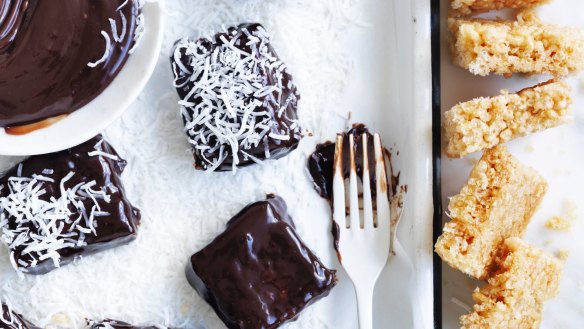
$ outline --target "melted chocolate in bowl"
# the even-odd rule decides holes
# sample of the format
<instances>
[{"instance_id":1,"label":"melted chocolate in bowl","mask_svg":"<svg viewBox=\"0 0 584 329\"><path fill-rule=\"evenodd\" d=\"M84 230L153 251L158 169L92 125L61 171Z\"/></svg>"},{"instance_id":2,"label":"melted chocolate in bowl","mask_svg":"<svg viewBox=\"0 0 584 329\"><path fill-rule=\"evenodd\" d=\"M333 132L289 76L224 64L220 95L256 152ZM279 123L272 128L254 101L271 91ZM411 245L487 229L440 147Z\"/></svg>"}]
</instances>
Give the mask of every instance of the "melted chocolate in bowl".
<instances>
[{"instance_id":1,"label":"melted chocolate in bowl","mask_svg":"<svg viewBox=\"0 0 584 329\"><path fill-rule=\"evenodd\" d=\"M137 0L111 0L0 0L0 127L12 127L26 125L73 112L87 104L101 93L112 81L125 63L135 43L134 38L139 12Z\"/></svg>"}]
</instances>

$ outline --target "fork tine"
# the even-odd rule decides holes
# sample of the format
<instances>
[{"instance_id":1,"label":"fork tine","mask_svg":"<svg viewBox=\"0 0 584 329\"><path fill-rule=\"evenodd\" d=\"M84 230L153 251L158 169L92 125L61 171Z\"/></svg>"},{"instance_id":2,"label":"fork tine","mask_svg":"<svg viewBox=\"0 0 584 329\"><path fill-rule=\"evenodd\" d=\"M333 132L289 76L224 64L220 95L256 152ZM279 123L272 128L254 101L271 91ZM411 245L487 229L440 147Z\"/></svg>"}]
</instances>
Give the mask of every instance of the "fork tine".
<instances>
[{"instance_id":1,"label":"fork tine","mask_svg":"<svg viewBox=\"0 0 584 329\"><path fill-rule=\"evenodd\" d=\"M383 228L389 228L390 220L390 209L388 195L388 183L386 173L385 158L382 145L378 134L374 134L374 143L376 167L376 177L377 211L378 227ZM390 234L389 230L386 234Z\"/></svg>"},{"instance_id":2,"label":"fork tine","mask_svg":"<svg viewBox=\"0 0 584 329\"><path fill-rule=\"evenodd\" d=\"M348 226L356 225L360 226L359 205L358 186L356 170L355 152L354 141L354 137L351 133L349 136L350 154L350 177L349 175L350 183L349 193L350 205L350 222Z\"/></svg>"},{"instance_id":3,"label":"fork tine","mask_svg":"<svg viewBox=\"0 0 584 329\"><path fill-rule=\"evenodd\" d=\"M345 188L343 170L343 159L342 155L343 145L343 135L338 134L336 139L335 148L334 166L333 187L333 220L340 226L343 222L346 228L348 224L346 221Z\"/></svg>"},{"instance_id":4,"label":"fork tine","mask_svg":"<svg viewBox=\"0 0 584 329\"><path fill-rule=\"evenodd\" d=\"M373 209L371 192L369 166L368 143L368 134L364 133L362 136L363 158L363 175L362 179L363 183L363 212L364 210L363 220L364 224L362 225L366 228L375 227L377 226L376 220L373 215Z\"/></svg>"}]
</instances>

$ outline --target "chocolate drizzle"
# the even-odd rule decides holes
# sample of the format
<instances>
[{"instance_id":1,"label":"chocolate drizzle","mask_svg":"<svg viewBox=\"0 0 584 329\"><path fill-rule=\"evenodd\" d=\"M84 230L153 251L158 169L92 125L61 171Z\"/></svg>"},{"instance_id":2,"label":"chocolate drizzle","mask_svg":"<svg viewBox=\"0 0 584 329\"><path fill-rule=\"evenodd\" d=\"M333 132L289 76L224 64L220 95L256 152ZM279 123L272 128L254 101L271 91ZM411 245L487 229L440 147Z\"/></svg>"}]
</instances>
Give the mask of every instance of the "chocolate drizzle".
<instances>
[{"instance_id":1,"label":"chocolate drizzle","mask_svg":"<svg viewBox=\"0 0 584 329\"><path fill-rule=\"evenodd\" d=\"M353 134L354 140L354 150L357 176L362 180L363 172L363 155L362 138L366 135L368 150L368 160L371 186L376 186L375 167L375 158L373 137L368 130L363 124L355 124L348 132L342 133L343 137L343 176L348 179L350 170L349 151L350 146L349 141L349 136ZM308 161L308 168L313 180L314 186L318 193L325 199L332 200L333 169L335 153L335 144L331 142L326 142L317 146L315 151L310 157ZM375 190L373 190L372 196L375 196Z\"/></svg>"},{"instance_id":2,"label":"chocolate drizzle","mask_svg":"<svg viewBox=\"0 0 584 329\"><path fill-rule=\"evenodd\" d=\"M114 79L128 58L129 52L134 43L133 35L136 27L139 10L137 1L131 0L118 10L125 0L96 1L84 0L1 0L0 5L0 127L11 127L29 124L60 115L71 113L88 103L101 93ZM123 26L121 14L127 23L124 38L119 42L115 42L109 18L114 20L118 34L122 34ZM95 67L89 67L88 63L98 61L106 52L106 42L102 30L110 36L111 48L104 61Z\"/></svg>"}]
</instances>

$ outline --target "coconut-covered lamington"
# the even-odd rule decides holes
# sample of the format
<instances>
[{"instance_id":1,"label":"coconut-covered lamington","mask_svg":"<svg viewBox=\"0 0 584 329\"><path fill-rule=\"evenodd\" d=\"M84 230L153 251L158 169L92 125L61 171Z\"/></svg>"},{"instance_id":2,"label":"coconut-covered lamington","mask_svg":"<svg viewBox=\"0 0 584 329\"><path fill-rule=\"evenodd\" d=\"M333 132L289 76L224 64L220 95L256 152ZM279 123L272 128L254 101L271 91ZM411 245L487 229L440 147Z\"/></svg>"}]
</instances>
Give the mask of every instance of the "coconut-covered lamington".
<instances>
[{"instance_id":1,"label":"coconut-covered lamington","mask_svg":"<svg viewBox=\"0 0 584 329\"><path fill-rule=\"evenodd\" d=\"M242 24L210 37L205 37L194 41L187 39L179 40L175 46L171 59L174 76L174 84L181 99L179 102L188 140L193 150L196 168L210 171L217 170L221 171L234 170L239 166L245 166L267 159L276 159L284 156L296 147L301 137L301 129L298 122L297 113L298 91L286 66L278 57L270 42L270 36L261 24Z\"/></svg>"},{"instance_id":2,"label":"coconut-covered lamington","mask_svg":"<svg viewBox=\"0 0 584 329\"><path fill-rule=\"evenodd\" d=\"M461 317L461 328L466 329L482 329L501 328L530 329L539 328L544 302L552 298L558 293L562 267L561 263L555 258L517 238L513 237L505 240L496 258L496 268L485 287L475 289L473 296L475 303L472 313Z\"/></svg>"},{"instance_id":3,"label":"coconut-covered lamington","mask_svg":"<svg viewBox=\"0 0 584 329\"><path fill-rule=\"evenodd\" d=\"M504 146L499 146L485 151L482 157L474 167L467 182L459 194L451 198L448 208L449 216L453 219L445 224L442 235L438 239L435 247L437 252L446 263L455 268L478 279L487 278L496 252L507 237L522 236L532 216L537 209L547 190L547 183L535 170L522 164L509 154Z\"/></svg>"},{"instance_id":4,"label":"coconut-covered lamington","mask_svg":"<svg viewBox=\"0 0 584 329\"><path fill-rule=\"evenodd\" d=\"M152 326L135 326L125 322L111 319L107 319L102 321L90 321L89 326L90 324L90 329L168 329L167 327L158 325Z\"/></svg>"},{"instance_id":5,"label":"coconut-covered lamington","mask_svg":"<svg viewBox=\"0 0 584 329\"><path fill-rule=\"evenodd\" d=\"M0 329L41 329L27 320L21 315L17 313L11 308L9 303L0 303Z\"/></svg>"},{"instance_id":6,"label":"coconut-covered lamington","mask_svg":"<svg viewBox=\"0 0 584 329\"><path fill-rule=\"evenodd\" d=\"M551 1L549 0L451 0L451 14L455 16L461 16L475 14L495 10L499 10L505 8L522 9L526 9L541 5Z\"/></svg>"},{"instance_id":7,"label":"coconut-covered lamington","mask_svg":"<svg viewBox=\"0 0 584 329\"><path fill-rule=\"evenodd\" d=\"M91 254L127 243L135 239L140 218L140 213L127 199L120 176L126 165L126 161L120 158L112 146L99 135L89 141L71 149L51 154L32 156L8 171L0 180L0 222L1 240L8 247L12 264L16 270L31 274L43 274L70 262L79 256Z\"/></svg>"},{"instance_id":8,"label":"coconut-covered lamington","mask_svg":"<svg viewBox=\"0 0 584 329\"><path fill-rule=\"evenodd\" d=\"M580 29L542 23L534 19L528 19L516 21L498 21L479 19L471 19L449 18L448 23L451 34L450 46L452 58L454 63L476 75L486 76L491 73L507 76L517 73L536 74L549 74L555 76L563 76L580 71L584 68L584 34Z\"/></svg>"},{"instance_id":9,"label":"coconut-covered lamington","mask_svg":"<svg viewBox=\"0 0 584 329\"><path fill-rule=\"evenodd\" d=\"M571 121L573 117L571 92L571 88L566 82L551 80L540 85L522 90L514 94L503 91L501 95L493 97L483 97L459 104L455 106L444 114L445 139L447 143L446 152L449 157L462 157L470 153L485 149L490 148L518 137L541 131Z\"/></svg>"}]
</instances>

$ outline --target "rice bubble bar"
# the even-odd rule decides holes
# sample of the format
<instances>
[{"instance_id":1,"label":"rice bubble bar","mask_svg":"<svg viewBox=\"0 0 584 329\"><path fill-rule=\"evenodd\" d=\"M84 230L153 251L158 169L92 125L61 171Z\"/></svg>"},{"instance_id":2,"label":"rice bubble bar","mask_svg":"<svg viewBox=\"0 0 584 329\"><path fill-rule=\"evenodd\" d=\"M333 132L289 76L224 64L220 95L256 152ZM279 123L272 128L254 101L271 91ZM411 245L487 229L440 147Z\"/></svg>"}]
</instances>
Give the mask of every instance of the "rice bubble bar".
<instances>
[{"instance_id":1,"label":"rice bubble bar","mask_svg":"<svg viewBox=\"0 0 584 329\"><path fill-rule=\"evenodd\" d=\"M495 261L497 265L492 275L488 280L488 284L474 291L473 298L476 302L471 313L461 317L461 329L469 329L511 328L520 329L530 329L539 328L545 302L556 296L559 291L562 269L563 267L559 260L541 250L530 245L519 238L513 237L505 240L497 254Z\"/></svg>"},{"instance_id":2,"label":"rice bubble bar","mask_svg":"<svg viewBox=\"0 0 584 329\"><path fill-rule=\"evenodd\" d=\"M493 10L498 10L506 8L519 9L525 9L532 8L549 2L552 0L451 0L451 14L455 16L462 16L476 14Z\"/></svg>"},{"instance_id":3,"label":"rice bubble bar","mask_svg":"<svg viewBox=\"0 0 584 329\"><path fill-rule=\"evenodd\" d=\"M262 25L255 23L247 23L233 27L209 37L203 37L195 41L184 39L177 41L171 59L171 64L174 76L174 84L180 98L180 111L189 143L192 147L196 169L209 171L235 171L237 167L247 166L268 159L279 159L295 149L302 136L297 114L297 107L300 96L285 63L280 60L270 42L270 36Z\"/></svg>"},{"instance_id":4,"label":"rice bubble bar","mask_svg":"<svg viewBox=\"0 0 584 329\"><path fill-rule=\"evenodd\" d=\"M479 279L487 279L492 271L496 254L507 237L521 237L547 191L547 183L539 173L515 159L502 145L486 151L472 170L467 182L458 195L451 197L448 207L448 214L452 220L444 225L443 231L435 246L436 253L447 263L462 272Z\"/></svg>"},{"instance_id":5,"label":"rice bubble bar","mask_svg":"<svg viewBox=\"0 0 584 329\"><path fill-rule=\"evenodd\" d=\"M122 159L108 142L100 135L76 147L56 153L32 156L11 169L0 178L0 239L8 248L13 267L18 271L30 274L43 274L69 263L76 258L119 246L133 241L136 237L140 219L140 212L128 200L120 177L126 165L126 161Z\"/></svg>"},{"instance_id":6,"label":"rice bubble bar","mask_svg":"<svg viewBox=\"0 0 584 329\"><path fill-rule=\"evenodd\" d=\"M526 19L515 21L452 18L448 18L448 26L451 33L450 42L451 53L454 64L468 70L475 75L485 76L491 74L503 75L509 77L515 73L536 74L548 74L556 77L560 77L579 72L584 69L584 32L578 28L566 27L543 23L526 15Z\"/></svg>"},{"instance_id":7,"label":"rice bubble bar","mask_svg":"<svg viewBox=\"0 0 584 329\"><path fill-rule=\"evenodd\" d=\"M504 90L501 95L490 97L482 97L458 104L444 114L444 135L447 143L446 152L449 157L461 157L474 152L494 147L510 140L558 126L573 121L574 113L572 106L571 88L566 82L551 80L536 86L524 89L516 93L510 93Z\"/></svg>"}]
</instances>

